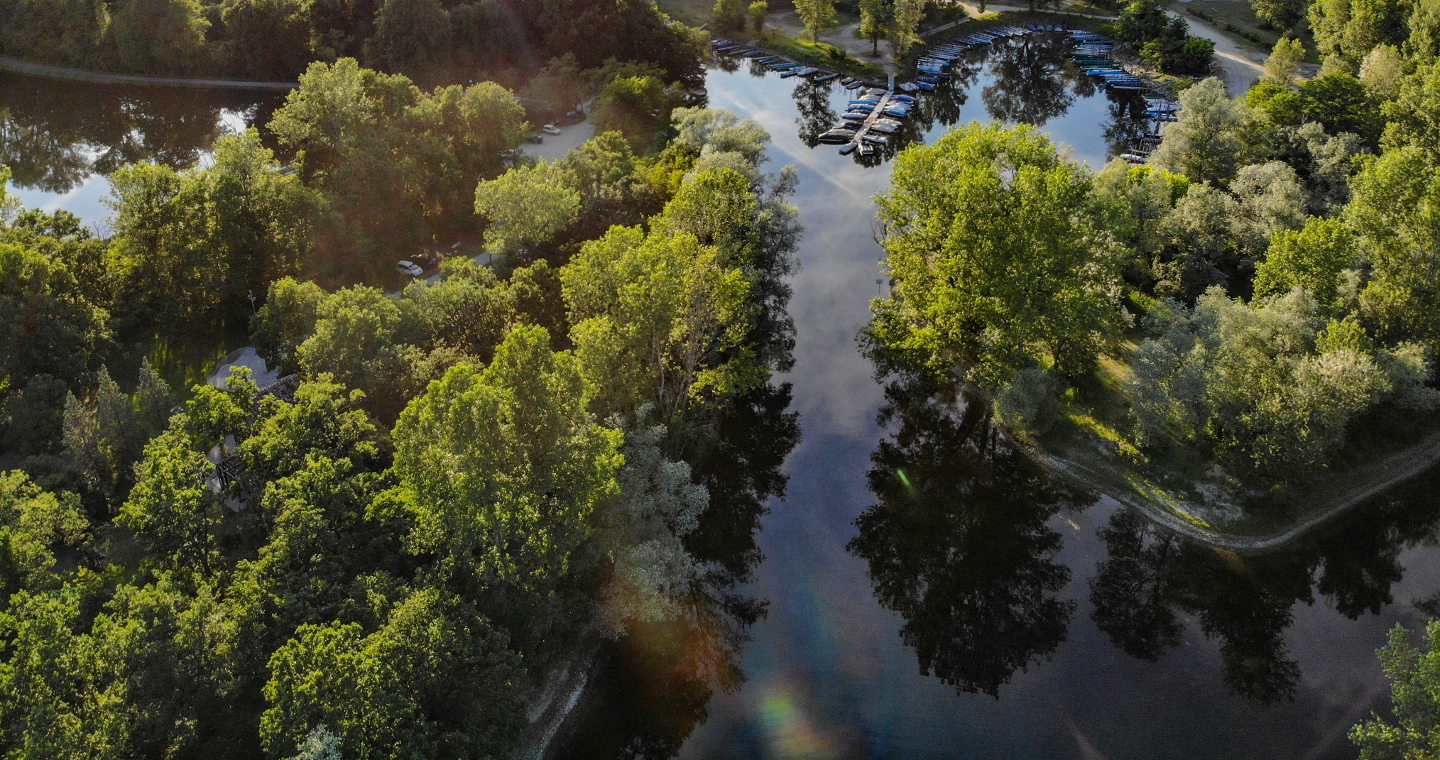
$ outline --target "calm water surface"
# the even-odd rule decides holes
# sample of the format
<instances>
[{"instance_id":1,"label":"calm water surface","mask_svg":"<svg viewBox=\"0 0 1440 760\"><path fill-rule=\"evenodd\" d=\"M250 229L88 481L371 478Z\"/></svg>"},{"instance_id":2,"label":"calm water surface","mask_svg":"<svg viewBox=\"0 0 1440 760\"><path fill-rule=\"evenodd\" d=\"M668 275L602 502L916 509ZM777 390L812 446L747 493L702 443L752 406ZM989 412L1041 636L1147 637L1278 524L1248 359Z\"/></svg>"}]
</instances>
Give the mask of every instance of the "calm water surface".
<instances>
[{"instance_id":1,"label":"calm water surface","mask_svg":"<svg viewBox=\"0 0 1440 760\"><path fill-rule=\"evenodd\" d=\"M881 251L872 236L872 199L889 181L886 157L845 157L813 140L843 109L849 94L836 87L756 74L745 63L710 72L710 104L758 120L773 136L771 168L794 164L802 176L796 203L807 228L789 309L796 326L794 368L727 422L733 451L707 475L718 505L703 550L723 568L714 581L718 621L702 630L638 633L586 696L565 756L725 758L1353 758L1344 734L1356 720L1383 703L1386 687L1373 653L1396 621L1412 626L1440 606L1439 475L1424 476L1283 551L1246 558L1185 543L1111 503L1036 472L964 403L877 383L854 338L877 291ZM13 166L21 196L31 205L71 210L94 223L104 219L105 174L127 160L156 160L181 167L203 156L220 132L267 119L279 99L165 90L119 91L0 77L0 162ZM1142 126L1128 118L1137 104L1096 92L1052 46L1014 44L970 61L952 93L928 101L908 139L934 140L950 123L997 118L1038 124L1077 159L1097 167ZM716 630L751 637L735 657L715 653ZM718 670L734 678L734 689L713 692L691 676ZM788 489L758 513L778 474L788 477ZM755 622L745 598L769 601L768 614Z\"/></svg>"},{"instance_id":2,"label":"calm water surface","mask_svg":"<svg viewBox=\"0 0 1440 760\"><path fill-rule=\"evenodd\" d=\"M888 184L888 163L868 168L812 141L849 99L842 89L753 74L744 63L735 72L713 71L708 82L711 104L757 119L774 138L774 166L793 164L802 172L797 202L806 230L790 310L797 326L794 372L788 373L802 436L784 466L789 490L771 502L757 541L764 555L747 590L771 603L738 660L746 682L702 705L605 689L585 707L571 752L592 757L677 755L687 758L1354 758L1344 734L1356 720L1384 703L1386 686L1373 653L1395 621L1415 626L1440 593L1435 474L1399 490L1283 552L1244 558L1181 542L1112 503L1038 474L960 404L878 384L854 340L877 288L879 249L872 238L870 200ZM1098 168L1139 126L1125 118L1133 103L1112 101L1064 70L1063 59L1017 45L972 63L956 97L928 107L936 118L922 138L934 141L948 123L997 118L1038 124L1077 158ZM665 713L637 721L635 710Z\"/></svg>"}]
</instances>

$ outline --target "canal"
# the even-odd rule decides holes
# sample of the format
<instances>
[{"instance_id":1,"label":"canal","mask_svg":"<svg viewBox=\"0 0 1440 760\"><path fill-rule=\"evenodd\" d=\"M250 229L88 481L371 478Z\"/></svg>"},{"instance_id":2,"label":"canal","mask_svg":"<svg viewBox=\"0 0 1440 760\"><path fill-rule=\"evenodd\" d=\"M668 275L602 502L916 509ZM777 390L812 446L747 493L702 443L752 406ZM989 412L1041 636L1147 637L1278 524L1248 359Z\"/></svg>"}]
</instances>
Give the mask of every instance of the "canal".
<instances>
[{"instance_id":1,"label":"canal","mask_svg":"<svg viewBox=\"0 0 1440 760\"><path fill-rule=\"evenodd\" d=\"M793 164L801 176L795 201L806 229L788 308L795 325L794 362L750 418L735 421L787 480L783 495L769 495L751 546L738 548L725 615L735 647L722 656L725 688L711 688L675 666L676 653L702 648L688 638L619 648L577 711L564 756L724 758L1348 758L1356 755L1344 736L1354 722L1383 704L1387 687L1373 653L1396 621L1413 627L1440 607L1439 474L1425 475L1279 551L1244 557L1181 541L1109 501L1038 471L962 403L880 383L855 343L871 298L884 291L871 203L888 181L887 157L846 157L814 140L844 109L847 92L731 63L709 72L709 104L757 120L772 136L770 171ZM202 156L220 131L267 120L278 98L156 90L128 92L4 76L0 81L0 161L12 165L19 194L30 205L71 210L103 228L105 174L127 160L155 160L182 166ZM1064 55L1038 42L1012 44L969 60L952 91L927 101L907 139L934 140L948 125L991 118L1038 124L1076 159L1097 168L1141 127L1134 101L1114 100L1065 66ZM774 494L779 486L750 484L735 493Z\"/></svg>"}]
</instances>

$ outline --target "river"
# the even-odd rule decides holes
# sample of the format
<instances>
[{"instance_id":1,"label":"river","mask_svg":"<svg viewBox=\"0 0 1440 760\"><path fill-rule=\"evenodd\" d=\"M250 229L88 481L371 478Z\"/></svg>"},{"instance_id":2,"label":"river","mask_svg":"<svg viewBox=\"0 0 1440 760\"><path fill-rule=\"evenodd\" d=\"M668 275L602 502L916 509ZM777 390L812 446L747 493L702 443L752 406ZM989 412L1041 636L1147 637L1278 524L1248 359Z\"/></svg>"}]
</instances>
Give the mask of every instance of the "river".
<instances>
[{"instance_id":1,"label":"river","mask_svg":"<svg viewBox=\"0 0 1440 760\"><path fill-rule=\"evenodd\" d=\"M740 68L708 75L709 103L757 120L773 136L771 169L794 164L802 182L794 199L806 228L788 309L796 327L793 367L738 426L757 435L737 457L788 477L785 493L732 532L742 545L729 575L737 591L770 604L758 621L737 612L732 626L750 638L729 661L732 689L714 691L678 676L668 657L676 650L711 649L690 640L645 641L621 651L582 702L561 757L671 756L690 758L1354 758L1344 734L1356 720L1384 704L1387 687L1373 653L1396 621L1414 627L1440 606L1439 474L1429 473L1277 552L1243 557L1180 541L1111 502L1039 472L963 405L880 385L854 342L872 297L882 291L870 200L886 187L889 163L841 156L812 140L845 105L846 92ZM21 196L34 205L69 208L94 223L104 217L98 200L112 155L182 163L202 154L223 124L245 124L274 108L268 101L180 103L197 95L129 95L96 107L82 86L8 79L0 89L0 160L16 162ZM1063 67L1063 58L1040 46L1013 46L972 62L952 96L933 100L920 131L932 140L951 122L994 118L1035 123L1095 168L1135 126L1121 106ZM778 491L748 482L733 493ZM783 412L798 416L798 441Z\"/></svg>"}]
</instances>

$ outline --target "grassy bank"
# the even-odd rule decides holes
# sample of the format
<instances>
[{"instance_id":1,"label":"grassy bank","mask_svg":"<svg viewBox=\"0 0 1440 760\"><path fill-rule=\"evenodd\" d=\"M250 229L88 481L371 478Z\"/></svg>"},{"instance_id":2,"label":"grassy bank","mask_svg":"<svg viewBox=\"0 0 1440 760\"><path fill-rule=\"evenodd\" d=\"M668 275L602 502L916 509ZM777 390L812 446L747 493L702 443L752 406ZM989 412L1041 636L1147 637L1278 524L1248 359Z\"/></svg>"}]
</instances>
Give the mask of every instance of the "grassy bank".
<instances>
[{"instance_id":1,"label":"grassy bank","mask_svg":"<svg viewBox=\"0 0 1440 760\"><path fill-rule=\"evenodd\" d=\"M829 69L871 80L883 80L888 76L882 67L854 58L838 47L824 42L815 42L776 31L767 31L763 39L757 41L757 45L767 50L795 61Z\"/></svg>"},{"instance_id":2,"label":"grassy bank","mask_svg":"<svg viewBox=\"0 0 1440 760\"><path fill-rule=\"evenodd\" d=\"M1328 468L1279 484L1249 482L1210 459L1199 449L1180 445L1142 450L1131 435L1130 403L1123 387L1130 376L1129 353L1136 345L1130 341L1115 355L1103 358L1096 372L1063 398L1057 425L1032 445L1041 462L1122 503L1138 508L1159 522L1192 537L1228 549L1240 551L1271 548L1440 463L1440 422L1418 422L1414 417L1397 414L1377 415L1356 428Z\"/></svg>"},{"instance_id":3,"label":"grassy bank","mask_svg":"<svg viewBox=\"0 0 1440 760\"><path fill-rule=\"evenodd\" d=\"M1189 0L1172 6L1175 10L1198 19L1228 34L1239 41L1261 52L1269 52L1283 35L1282 31L1268 27L1256 16L1249 2L1233 0ZM1318 62L1318 55L1307 23L1303 21L1298 25L1297 34L1304 44L1307 52L1307 61Z\"/></svg>"}]
</instances>

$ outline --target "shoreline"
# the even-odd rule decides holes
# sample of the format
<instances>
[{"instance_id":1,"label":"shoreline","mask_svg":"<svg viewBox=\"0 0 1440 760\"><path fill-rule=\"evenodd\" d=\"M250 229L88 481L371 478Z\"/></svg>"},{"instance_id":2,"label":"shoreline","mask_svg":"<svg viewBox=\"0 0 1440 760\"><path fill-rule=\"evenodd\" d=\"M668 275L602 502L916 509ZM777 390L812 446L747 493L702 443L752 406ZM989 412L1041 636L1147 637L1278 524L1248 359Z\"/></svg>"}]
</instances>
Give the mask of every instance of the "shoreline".
<instances>
[{"instance_id":1,"label":"shoreline","mask_svg":"<svg viewBox=\"0 0 1440 760\"><path fill-rule=\"evenodd\" d=\"M1254 536L1203 527L1184 519L1156 501L1134 491L1125 491L1106 483L1092 467L1049 452L1038 446L1026 446L1038 463L1126 506L1138 510L1153 522L1185 537L1212 547L1238 553L1260 553L1281 547L1314 529L1341 516L1363 502L1418 476L1440 463L1440 432L1434 432L1417 442L1383 458L1380 463L1358 472L1361 481L1322 501L1323 506L1294 524L1279 530ZM1181 504L1192 507L1191 503L1181 500Z\"/></svg>"},{"instance_id":2,"label":"shoreline","mask_svg":"<svg viewBox=\"0 0 1440 760\"><path fill-rule=\"evenodd\" d=\"M140 86L185 87L212 89L240 89L286 91L296 89L299 83L222 79L199 79L179 77L155 77L94 71L31 62L16 58L0 56L0 70L28 76L95 84L111 84Z\"/></svg>"}]
</instances>

